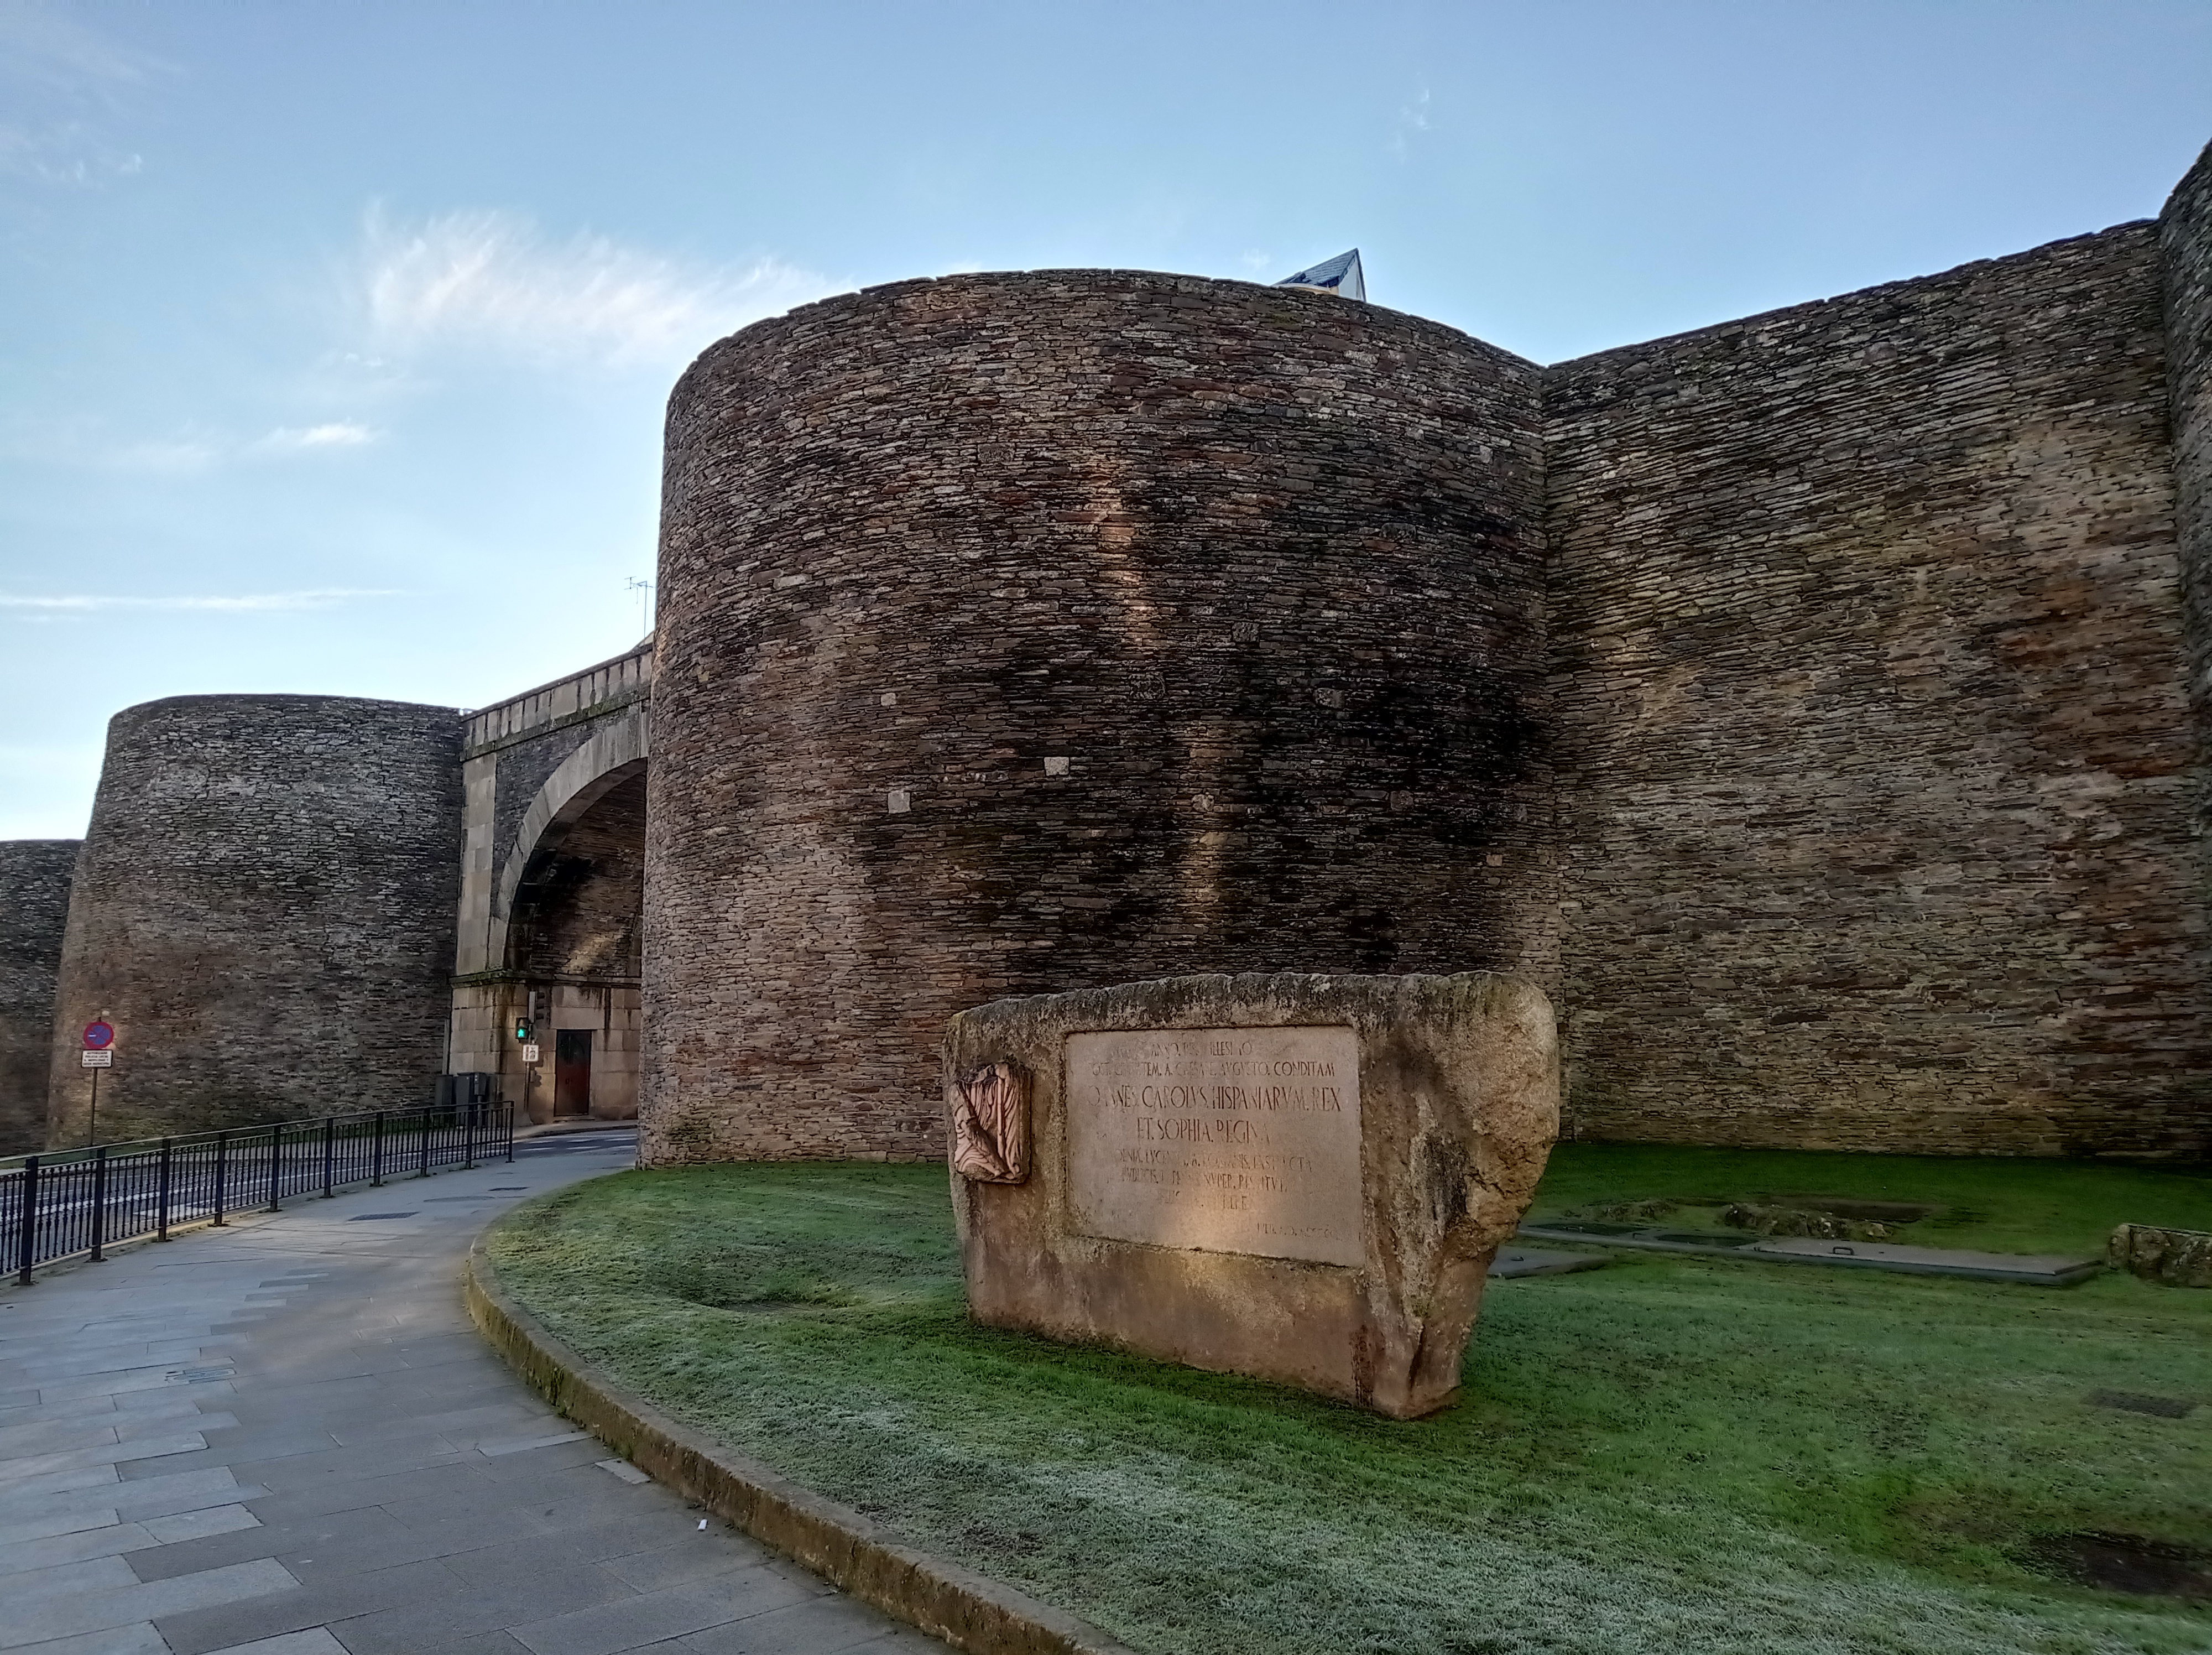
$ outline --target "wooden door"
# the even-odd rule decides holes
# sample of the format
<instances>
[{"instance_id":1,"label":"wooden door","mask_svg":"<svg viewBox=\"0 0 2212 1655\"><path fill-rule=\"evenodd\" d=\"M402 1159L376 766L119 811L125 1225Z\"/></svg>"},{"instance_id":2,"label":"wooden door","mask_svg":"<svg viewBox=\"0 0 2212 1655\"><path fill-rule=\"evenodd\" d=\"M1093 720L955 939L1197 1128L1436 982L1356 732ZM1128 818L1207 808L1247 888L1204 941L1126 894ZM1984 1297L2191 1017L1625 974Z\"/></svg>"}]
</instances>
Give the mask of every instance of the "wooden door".
<instances>
[{"instance_id":1,"label":"wooden door","mask_svg":"<svg viewBox=\"0 0 2212 1655\"><path fill-rule=\"evenodd\" d=\"M554 1111L556 1117L584 1116L589 1114L591 1092L591 1064L593 1030L562 1029L556 1031Z\"/></svg>"}]
</instances>

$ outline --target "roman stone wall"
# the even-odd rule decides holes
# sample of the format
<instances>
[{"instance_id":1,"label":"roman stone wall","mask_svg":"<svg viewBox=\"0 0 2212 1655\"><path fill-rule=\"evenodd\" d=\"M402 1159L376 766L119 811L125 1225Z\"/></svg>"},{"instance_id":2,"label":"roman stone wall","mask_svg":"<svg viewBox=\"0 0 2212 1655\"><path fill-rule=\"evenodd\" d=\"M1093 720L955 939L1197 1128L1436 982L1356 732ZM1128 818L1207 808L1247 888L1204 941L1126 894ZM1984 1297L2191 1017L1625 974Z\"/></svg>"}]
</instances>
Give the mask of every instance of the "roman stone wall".
<instances>
[{"instance_id":1,"label":"roman stone wall","mask_svg":"<svg viewBox=\"0 0 2212 1655\"><path fill-rule=\"evenodd\" d=\"M941 1154L934 1052L949 1014L997 998L1198 971L1553 971L1535 368L1434 323L1322 295L1143 272L1057 271L910 282L813 305L723 340L686 373L670 403L646 884L647 1157Z\"/></svg>"},{"instance_id":2,"label":"roman stone wall","mask_svg":"<svg viewBox=\"0 0 2212 1655\"><path fill-rule=\"evenodd\" d=\"M453 709L339 697L254 695L175 697L128 709L111 721L100 785L72 892L55 1024L51 1118L62 1141L82 1141L90 1087L76 1058L78 1028L101 1014L118 1030L116 1060L100 1082L98 1136L112 1140L333 1111L415 1106L429 1101L443 1061L460 849L460 715Z\"/></svg>"},{"instance_id":3,"label":"roman stone wall","mask_svg":"<svg viewBox=\"0 0 2212 1655\"><path fill-rule=\"evenodd\" d=\"M2182 574L2191 697L2200 754L2212 756L2212 149L2208 149L2173 191L2159 222L2176 496L2176 527ZM2201 766L2193 808L2200 845L2212 846L2212 766ZM2199 891L2212 891L2211 879Z\"/></svg>"},{"instance_id":4,"label":"roman stone wall","mask_svg":"<svg viewBox=\"0 0 2212 1655\"><path fill-rule=\"evenodd\" d=\"M53 1028L56 985L74 866L80 842L74 840L0 841L0 1157L30 1153L42 1147L45 1137L50 1045Z\"/></svg>"},{"instance_id":5,"label":"roman stone wall","mask_svg":"<svg viewBox=\"0 0 2212 1655\"><path fill-rule=\"evenodd\" d=\"M2190 806L2192 772L2154 230L2141 224L1565 364L1547 371L1548 532L1566 842L1564 989L1571 1122L1586 1136L1941 1153L2203 1153L2212 1045ZM2169 246L2202 246L2196 216L2171 217Z\"/></svg>"}]
</instances>

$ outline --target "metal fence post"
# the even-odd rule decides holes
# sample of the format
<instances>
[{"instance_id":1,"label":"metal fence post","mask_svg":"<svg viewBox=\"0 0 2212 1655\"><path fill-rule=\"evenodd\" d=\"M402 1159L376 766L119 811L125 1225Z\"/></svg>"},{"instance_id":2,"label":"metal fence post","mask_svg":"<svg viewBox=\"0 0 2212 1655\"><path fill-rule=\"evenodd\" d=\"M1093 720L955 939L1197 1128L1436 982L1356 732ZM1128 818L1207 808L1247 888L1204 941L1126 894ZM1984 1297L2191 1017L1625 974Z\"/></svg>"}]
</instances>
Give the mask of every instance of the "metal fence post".
<instances>
[{"instance_id":1,"label":"metal fence post","mask_svg":"<svg viewBox=\"0 0 2212 1655\"><path fill-rule=\"evenodd\" d=\"M35 1259L36 1212L40 1158L31 1154L24 1162L19 1213L18 1281L24 1286L31 1286Z\"/></svg>"},{"instance_id":2,"label":"metal fence post","mask_svg":"<svg viewBox=\"0 0 2212 1655\"><path fill-rule=\"evenodd\" d=\"M480 1105L472 1100L465 1108L464 1122L465 1142L465 1167L472 1170L476 1163L476 1123Z\"/></svg>"},{"instance_id":3,"label":"metal fence post","mask_svg":"<svg viewBox=\"0 0 2212 1655\"><path fill-rule=\"evenodd\" d=\"M514 1158L514 1112L511 1106L503 1103L499 1105L499 1113L505 1145L505 1159L510 1165Z\"/></svg>"},{"instance_id":4,"label":"metal fence post","mask_svg":"<svg viewBox=\"0 0 2212 1655\"><path fill-rule=\"evenodd\" d=\"M93 1170L90 1224L90 1257L93 1262L102 1261L106 1226L106 1208L108 1146L103 1144L95 1147Z\"/></svg>"},{"instance_id":5,"label":"metal fence post","mask_svg":"<svg viewBox=\"0 0 2212 1655\"><path fill-rule=\"evenodd\" d=\"M169 1240L168 1230L173 1171L173 1139L166 1136L161 1139L157 1176L157 1220L155 1238L160 1241Z\"/></svg>"},{"instance_id":6,"label":"metal fence post","mask_svg":"<svg viewBox=\"0 0 2212 1655\"><path fill-rule=\"evenodd\" d=\"M427 1108L420 1111L422 1123L422 1134L420 1153L419 1176L424 1177L430 1176L431 1157L431 1110Z\"/></svg>"},{"instance_id":7,"label":"metal fence post","mask_svg":"<svg viewBox=\"0 0 2212 1655\"><path fill-rule=\"evenodd\" d=\"M283 1127L280 1123L271 1128L269 1161L269 1205L267 1210L272 1212L280 1211Z\"/></svg>"},{"instance_id":8,"label":"metal fence post","mask_svg":"<svg viewBox=\"0 0 2212 1655\"><path fill-rule=\"evenodd\" d=\"M370 1184L380 1187L383 1182L384 1143L386 1111L379 1109L374 1116L371 1175Z\"/></svg>"},{"instance_id":9,"label":"metal fence post","mask_svg":"<svg viewBox=\"0 0 2212 1655\"><path fill-rule=\"evenodd\" d=\"M325 1117L324 1123L322 1183L322 1196L326 1199L334 1197L335 1117Z\"/></svg>"},{"instance_id":10,"label":"metal fence post","mask_svg":"<svg viewBox=\"0 0 2212 1655\"><path fill-rule=\"evenodd\" d=\"M212 1226L221 1227L225 1224L224 1215L228 1165L228 1130L222 1130L216 1134L216 1159L212 1195Z\"/></svg>"}]
</instances>

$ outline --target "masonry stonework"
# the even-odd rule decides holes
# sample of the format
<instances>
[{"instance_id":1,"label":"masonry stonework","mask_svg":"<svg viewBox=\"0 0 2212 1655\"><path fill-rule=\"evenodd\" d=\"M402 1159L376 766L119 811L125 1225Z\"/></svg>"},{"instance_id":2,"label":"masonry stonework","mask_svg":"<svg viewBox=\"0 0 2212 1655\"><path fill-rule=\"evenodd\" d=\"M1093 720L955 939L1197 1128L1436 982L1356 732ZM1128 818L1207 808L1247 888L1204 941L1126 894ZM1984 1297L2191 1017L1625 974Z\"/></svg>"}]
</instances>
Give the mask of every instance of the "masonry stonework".
<instances>
[{"instance_id":1,"label":"masonry stonework","mask_svg":"<svg viewBox=\"0 0 2212 1655\"><path fill-rule=\"evenodd\" d=\"M45 1140L50 1045L53 1026L56 985L62 952L72 873L81 841L71 840L0 841L0 1157L30 1153L41 1147Z\"/></svg>"},{"instance_id":2,"label":"masonry stonework","mask_svg":"<svg viewBox=\"0 0 2212 1655\"><path fill-rule=\"evenodd\" d=\"M2209 149L2172 192L2159 222L2167 391L2171 411L2176 532L2182 578L2182 605L2188 640L2185 664L2200 767L2192 803L2192 828L2201 849L2212 850L2212 764L2201 762L2212 757L2212 149ZM2212 867L2200 864L2199 903L2212 888Z\"/></svg>"},{"instance_id":3,"label":"masonry stonework","mask_svg":"<svg viewBox=\"0 0 2212 1655\"><path fill-rule=\"evenodd\" d=\"M335 697L266 695L174 697L129 709L111 721L103 773L71 897L54 1036L50 1114L57 1141L83 1141L90 1086L77 1062L77 1029L101 1014L117 1028L116 1060L100 1078L98 1135L115 1140L319 1113L422 1105L442 1066L460 843L460 716L453 709Z\"/></svg>"},{"instance_id":4,"label":"masonry stonework","mask_svg":"<svg viewBox=\"0 0 2212 1655\"><path fill-rule=\"evenodd\" d=\"M988 1001L1190 971L1550 971L1555 905L1543 808L1546 747L1535 368L1443 326L1322 295L1141 272L1055 271L905 283L811 306L725 339L685 374L670 404L646 888L646 1155L658 1160L738 1156L940 1156L935 1044L950 1013Z\"/></svg>"},{"instance_id":5,"label":"masonry stonework","mask_svg":"<svg viewBox=\"0 0 2212 1655\"><path fill-rule=\"evenodd\" d=\"M1554 668L1561 708L1570 1122L1589 1136L1954 1153L2202 1153L2212 1054L2204 921L2191 813L2197 752L2187 709L2156 234L2142 224L1558 366L1546 377Z\"/></svg>"},{"instance_id":6,"label":"masonry stonework","mask_svg":"<svg viewBox=\"0 0 2212 1655\"><path fill-rule=\"evenodd\" d=\"M1559 1006L1568 1133L1590 1137L1952 1154L2207 1156L2212 1134L2212 151L2147 222L1542 368L1440 326L1327 294L1125 271L968 275L850 294L744 330L704 353L670 400L657 632L630 651L473 714L289 697L186 698L120 715L71 901L52 1048L50 1117L73 1134L85 1093L74 1030L104 1009L124 1030L102 1134L425 1098L436 1068L483 1073L531 1116L643 1113L647 1159L939 1155L934 1043L946 1017L990 1001L1195 973L1515 973ZM39 998L35 901L1 930L0 1024Z\"/></svg>"}]
</instances>

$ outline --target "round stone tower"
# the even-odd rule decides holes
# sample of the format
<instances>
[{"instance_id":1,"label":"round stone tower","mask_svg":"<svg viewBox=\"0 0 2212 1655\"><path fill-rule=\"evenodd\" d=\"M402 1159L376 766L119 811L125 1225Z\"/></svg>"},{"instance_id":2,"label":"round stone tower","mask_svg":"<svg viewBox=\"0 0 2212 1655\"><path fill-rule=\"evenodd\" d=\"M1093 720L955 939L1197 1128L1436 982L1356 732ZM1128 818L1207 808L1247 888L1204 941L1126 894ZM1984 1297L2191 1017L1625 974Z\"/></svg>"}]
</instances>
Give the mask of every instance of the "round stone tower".
<instances>
[{"instance_id":1,"label":"round stone tower","mask_svg":"<svg viewBox=\"0 0 2212 1655\"><path fill-rule=\"evenodd\" d=\"M74 840L0 841L0 1157L30 1153L42 1147L46 1133L50 1039L53 1025L56 983L67 915L72 871L80 842Z\"/></svg>"},{"instance_id":2,"label":"round stone tower","mask_svg":"<svg viewBox=\"0 0 2212 1655\"><path fill-rule=\"evenodd\" d=\"M54 1026L49 1115L57 1144L86 1140L91 1074L78 1062L82 1026L100 1016L117 1029L114 1065L100 1073L96 1135L110 1141L300 1116L428 1104L443 1060L460 845L459 715L453 709L343 697L258 695L173 697L126 709L110 722L104 768L71 897Z\"/></svg>"},{"instance_id":3,"label":"round stone tower","mask_svg":"<svg viewBox=\"0 0 2212 1655\"><path fill-rule=\"evenodd\" d=\"M2208 146L2174 189L2160 214L2159 229L2175 487L2174 519L2181 573L2188 678L2200 754L2193 794L2196 836L2207 890L2212 886L2212 146Z\"/></svg>"},{"instance_id":4,"label":"round stone tower","mask_svg":"<svg viewBox=\"0 0 2212 1655\"><path fill-rule=\"evenodd\" d=\"M1434 971L1501 967L1549 978L1555 907L1547 880L1536 371L1533 366L1436 324L1328 295L1145 272L1055 271L911 282L837 298L746 329L706 351L678 383L669 410L646 893L647 1158L939 1155L937 1044L950 1013L995 998L1205 970Z\"/></svg>"}]
</instances>

